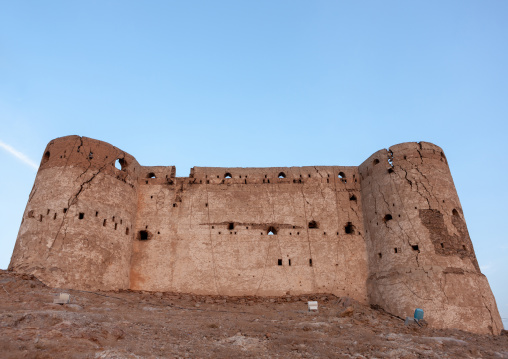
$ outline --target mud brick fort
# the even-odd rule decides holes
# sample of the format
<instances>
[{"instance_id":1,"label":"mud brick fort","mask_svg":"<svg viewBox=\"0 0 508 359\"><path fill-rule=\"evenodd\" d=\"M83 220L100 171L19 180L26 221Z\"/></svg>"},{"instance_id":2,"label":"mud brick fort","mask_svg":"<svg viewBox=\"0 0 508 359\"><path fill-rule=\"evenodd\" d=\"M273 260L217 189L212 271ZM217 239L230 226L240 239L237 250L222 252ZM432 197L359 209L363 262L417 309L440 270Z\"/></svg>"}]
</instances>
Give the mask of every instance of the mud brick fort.
<instances>
[{"instance_id":1,"label":"mud brick fort","mask_svg":"<svg viewBox=\"0 0 508 359\"><path fill-rule=\"evenodd\" d=\"M473 332L498 334L503 326L487 279L480 271L445 155L441 148L430 143L404 143L376 152L358 167L325 166L265 168L222 168L194 167L188 177L175 177L175 166L142 166L129 154L105 142L78 136L68 136L52 140L45 150L23 217L9 269L35 275L49 286L90 290L111 290L124 289L238 296L274 296L325 293L351 297L366 304L376 305L401 318L412 314L415 308L422 308L430 325L437 328L457 328Z\"/></svg>"}]
</instances>

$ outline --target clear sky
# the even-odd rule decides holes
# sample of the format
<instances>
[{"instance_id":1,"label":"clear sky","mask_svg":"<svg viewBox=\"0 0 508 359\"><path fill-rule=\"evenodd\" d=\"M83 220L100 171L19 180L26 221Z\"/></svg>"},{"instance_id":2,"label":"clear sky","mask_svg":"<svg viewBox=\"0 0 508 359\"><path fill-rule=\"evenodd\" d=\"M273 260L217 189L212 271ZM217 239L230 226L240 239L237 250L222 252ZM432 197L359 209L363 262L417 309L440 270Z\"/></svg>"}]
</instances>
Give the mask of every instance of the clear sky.
<instances>
[{"instance_id":1,"label":"clear sky","mask_svg":"<svg viewBox=\"0 0 508 359\"><path fill-rule=\"evenodd\" d=\"M192 166L252 167L322 165L358 165L377 150L406 141L429 141L442 147L447 156L482 271L488 276L503 318L508 318L508 245L506 228L508 203L506 153L508 129L508 1L261 1L14 1L0 0L0 229L0 268L7 268L26 204L45 145L53 138L76 134L106 141L132 154L142 165L176 165L178 176L187 176Z\"/></svg>"}]
</instances>

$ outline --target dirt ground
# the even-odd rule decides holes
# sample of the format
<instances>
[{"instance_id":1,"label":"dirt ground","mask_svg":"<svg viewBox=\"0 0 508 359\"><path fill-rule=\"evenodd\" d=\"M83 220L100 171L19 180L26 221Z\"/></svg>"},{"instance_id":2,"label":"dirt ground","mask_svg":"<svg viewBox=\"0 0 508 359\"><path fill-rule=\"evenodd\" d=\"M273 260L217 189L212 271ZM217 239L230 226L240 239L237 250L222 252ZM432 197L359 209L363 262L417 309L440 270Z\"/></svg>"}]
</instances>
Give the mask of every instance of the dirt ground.
<instances>
[{"instance_id":1,"label":"dirt ground","mask_svg":"<svg viewBox=\"0 0 508 359\"><path fill-rule=\"evenodd\" d=\"M478 335L456 330L437 330L416 325L405 326L403 321L379 310L364 306L348 298L338 298L332 295L302 296L290 296L274 298L201 296L172 293L155 293L126 291L114 292L89 292L49 288L34 277L0 270L0 358L9 358L241 358L508 358L508 336L505 331L501 336ZM71 304L53 304L56 293L65 292L71 294ZM320 311L311 313L307 311L307 300L318 300Z\"/></svg>"}]
</instances>

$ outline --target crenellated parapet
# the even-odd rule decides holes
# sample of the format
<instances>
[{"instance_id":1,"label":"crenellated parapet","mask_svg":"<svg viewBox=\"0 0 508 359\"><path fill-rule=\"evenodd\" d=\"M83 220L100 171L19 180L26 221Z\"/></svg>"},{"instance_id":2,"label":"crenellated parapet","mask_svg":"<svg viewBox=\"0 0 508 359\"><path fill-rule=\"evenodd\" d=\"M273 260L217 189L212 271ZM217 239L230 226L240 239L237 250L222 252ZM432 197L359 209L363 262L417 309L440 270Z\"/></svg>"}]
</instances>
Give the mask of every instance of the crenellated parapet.
<instances>
[{"instance_id":1,"label":"crenellated parapet","mask_svg":"<svg viewBox=\"0 0 508 359\"><path fill-rule=\"evenodd\" d=\"M502 327L495 301L487 281L480 271L445 155L440 147L427 143L403 143L375 153L359 166L322 166L255 168L228 168L194 167L188 177L176 177L175 166L142 166L129 154L105 142L77 136L68 136L52 140L45 150L23 217L10 266L12 270L35 275L49 286L93 290L125 289L219 295L247 295L274 296L325 293L351 297L363 303L377 305L400 318L412 314L416 307L425 309L425 317L433 327L457 328L480 333L499 333Z\"/></svg>"}]
</instances>

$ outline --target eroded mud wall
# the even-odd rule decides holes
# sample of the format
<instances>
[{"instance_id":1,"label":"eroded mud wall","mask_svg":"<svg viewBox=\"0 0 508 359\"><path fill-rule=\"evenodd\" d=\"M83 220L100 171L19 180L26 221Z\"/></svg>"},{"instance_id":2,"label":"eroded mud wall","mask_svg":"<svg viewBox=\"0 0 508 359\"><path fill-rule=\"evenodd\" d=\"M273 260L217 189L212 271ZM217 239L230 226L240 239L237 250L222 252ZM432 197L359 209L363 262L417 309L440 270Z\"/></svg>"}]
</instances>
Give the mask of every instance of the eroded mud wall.
<instances>
[{"instance_id":1,"label":"eroded mud wall","mask_svg":"<svg viewBox=\"0 0 508 359\"><path fill-rule=\"evenodd\" d=\"M172 178L173 168L146 167L139 181L138 216L131 275L131 289L235 295L276 295L326 292L350 296L366 303L366 290L365 286L367 271L357 167L247 168L194 168L190 178Z\"/></svg>"},{"instance_id":2,"label":"eroded mud wall","mask_svg":"<svg viewBox=\"0 0 508 359\"><path fill-rule=\"evenodd\" d=\"M108 289L129 288L129 270L132 247L134 221L136 217L137 195L136 171L139 166L133 157L107 143L79 136L69 136L56 139L50 142L45 150L37 176L27 204L9 268L21 272L33 274L50 286L86 289ZM122 169L117 169L114 164L117 160Z\"/></svg>"},{"instance_id":3,"label":"eroded mud wall","mask_svg":"<svg viewBox=\"0 0 508 359\"><path fill-rule=\"evenodd\" d=\"M428 142L400 144L374 154L360 166L361 188L369 266L368 291L371 304L377 304L389 312L402 317L412 316L415 308L424 308L426 318L433 326L443 328L457 328L480 333L500 333L502 325L495 301L486 278L480 271L445 155L439 147Z\"/></svg>"}]
</instances>

